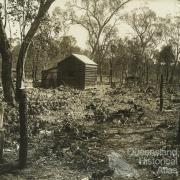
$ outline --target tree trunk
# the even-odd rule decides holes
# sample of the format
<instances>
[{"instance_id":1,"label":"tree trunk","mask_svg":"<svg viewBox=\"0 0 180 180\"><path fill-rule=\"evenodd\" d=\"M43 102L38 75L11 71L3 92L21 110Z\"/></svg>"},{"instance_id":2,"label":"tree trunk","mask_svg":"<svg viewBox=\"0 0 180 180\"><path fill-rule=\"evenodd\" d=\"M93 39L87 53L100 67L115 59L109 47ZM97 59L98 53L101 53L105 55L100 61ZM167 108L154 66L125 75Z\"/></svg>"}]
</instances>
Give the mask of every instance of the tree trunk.
<instances>
[{"instance_id":1,"label":"tree trunk","mask_svg":"<svg viewBox=\"0 0 180 180\"><path fill-rule=\"evenodd\" d=\"M168 82L169 76L169 68L167 64L166 69L166 84Z\"/></svg>"},{"instance_id":2,"label":"tree trunk","mask_svg":"<svg viewBox=\"0 0 180 180\"><path fill-rule=\"evenodd\" d=\"M180 115L178 113L178 117L177 128L177 143L180 144Z\"/></svg>"},{"instance_id":3,"label":"tree trunk","mask_svg":"<svg viewBox=\"0 0 180 180\"><path fill-rule=\"evenodd\" d=\"M27 104L26 91L24 88L24 69L27 52L31 41L35 34L41 22L42 18L43 18L53 2L55 1L53 0L48 0L45 2L41 1L41 2L38 13L28 32L23 41L19 52L17 65L16 68L17 73L16 76L16 98L19 104L19 110L20 130L20 140L19 159L19 166L20 168L24 168L26 166L27 158L28 143L27 126Z\"/></svg>"},{"instance_id":4,"label":"tree trunk","mask_svg":"<svg viewBox=\"0 0 180 180\"><path fill-rule=\"evenodd\" d=\"M112 79L112 71L113 73L112 67L112 63L110 59L110 62L109 67L110 65L109 74L109 78L111 88L112 86L112 82L113 84Z\"/></svg>"},{"instance_id":5,"label":"tree trunk","mask_svg":"<svg viewBox=\"0 0 180 180\"><path fill-rule=\"evenodd\" d=\"M162 111L163 107L163 75L161 75L160 86L160 111Z\"/></svg>"},{"instance_id":6,"label":"tree trunk","mask_svg":"<svg viewBox=\"0 0 180 180\"><path fill-rule=\"evenodd\" d=\"M18 89L17 94L18 92L19 106L19 113L20 129L20 141L19 158L19 168L24 168L26 166L27 158L28 143L27 122L27 102L26 93L24 89Z\"/></svg>"},{"instance_id":7,"label":"tree trunk","mask_svg":"<svg viewBox=\"0 0 180 180\"><path fill-rule=\"evenodd\" d=\"M178 66L178 83L180 83L180 66Z\"/></svg>"},{"instance_id":8,"label":"tree trunk","mask_svg":"<svg viewBox=\"0 0 180 180\"><path fill-rule=\"evenodd\" d=\"M27 51L29 47L30 43L36 32L40 24L43 17L44 17L51 5L55 0L48 0L46 1L41 1L38 13L36 17L35 18L34 22L32 23L30 28L25 37L23 41L19 52L17 65L16 68L17 73L16 78L16 90L22 87L24 82L24 68L25 62Z\"/></svg>"},{"instance_id":9,"label":"tree trunk","mask_svg":"<svg viewBox=\"0 0 180 180\"><path fill-rule=\"evenodd\" d=\"M174 75L178 61L179 60L176 60L174 65L171 71L171 74L169 79L169 83L173 83L174 77Z\"/></svg>"},{"instance_id":10,"label":"tree trunk","mask_svg":"<svg viewBox=\"0 0 180 180\"><path fill-rule=\"evenodd\" d=\"M2 18L0 15L0 52L2 56L2 83L4 98L5 101L13 105L14 105L15 101L14 89L13 85L12 76L12 71L11 73L12 67L12 53L11 51L9 42L6 35L2 20Z\"/></svg>"},{"instance_id":11,"label":"tree trunk","mask_svg":"<svg viewBox=\"0 0 180 180\"><path fill-rule=\"evenodd\" d=\"M147 65L146 70L146 84L149 84L149 66L147 62L147 64L146 67Z\"/></svg>"},{"instance_id":12,"label":"tree trunk","mask_svg":"<svg viewBox=\"0 0 180 180\"><path fill-rule=\"evenodd\" d=\"M55 0L48 0L46 1L40 1L40 5L37 16L35 18L28 32L23 41L19 52L17 65L16 68L16 99L19 104L19 110L20 132L20 138L19 159L19 168L23 168L26 166L27 158L28 143L27 128L27 103L26 92L23 85L24 81L24 68L26 57L27 52L29 45L39 26L43 17L44 17L51 5ZM10 47L9 42L6 35L2 21L1 12L0 13L0 53L2 54L2 58L8 61L8 63L6 63L7 67L3 63L3 73L2 73L8 82L8 83L4 82L5 87L6 86L11 84L11 88L13 89L11 76L12 58L12 53ZM9 72L5 74L4 70Z\"/></svg>"},{"instance_id":13,"label":"tree trunk","mask_svg":"<svg viewBox=\"0 0 180 180\"><path fill-rule=\"evenodd\" d=\"M0 165L3 161L3 156L4 142L4 129L0 129Z\"/></svg>"},{"instance_id":14,"label":"tree trunk","mask_svg":"<svg viewBox=\"0 0 180 180\"><path fill-rule=\"evenodd\" d=\"M103 80L102 75L102 64L99 64L99 72L100 82L101 84Z\"/></svg>"},{"instance_id":15,"label":"tree trunk","mask_svg":"<svg viewBox=\"0 0 180 180\"><path fill-rule=\"evenodd\" d=\"M0 164L3 160L3 155L4 141L4 133L3 124L3 120L4 110L2 105L0 105Z\"/></svg>"},{"instance_id":16,"label":"tree trunk","mask_svg":"<svg viewBox=\"0 0 180 180\"><path fill-rule=\"evenodd\" d=\"M34 70L35 74L34 72L35 77L34 75L35 82L35 84L37 80L38 66L40 55L40 50L38 49L35 63Z\"/></svg>"},{"instance_id":17,"label":"tree trunk","mask_svg":"<svg viewBox=\"0 0 180 180\"><path fill-rule=\"evenodd\" d=\"M123 65L121 70L120 77L121 75L120 79L120 83L123 83L124 81L124 76L125 70L123 69Z\"/></svg>"},{"instance_id":18,"label":"tree trunk","mask_svg":"<svg viewBox=\"0 0 180 180\"><path fill-rule=\"evenodd\" d=\"M174 73L176 65L174 65L171 71L170 77L168 82L171 83L173 83L174 75Z\"/></svg>"},{"instance_id":19,"label":"tree trunk","mask_svg":"<svg viewBox=\"0 0 180 180\"><path fill-rule=\"evenodd\" d=\"M158 85L160 72L161 67L160 64L157 64L156 73L156 82Z\"/></svg>"},{"instance_id":20,"label":"tree trunk","mask_svg":"<svg viewBox=\"0 0 180 180\"><path fill-rule=\"evenodd\" d=\"M177 44L176 48L176 52L175 61L174 65L171 71L170 80L169 78L169 83L172 83L174 78L174 75L176 68L179 58L179 52L180 54L179 49L179 45Z\"/></svg>"},{"instance_id":21,"label":"tree trunk","mask_svg":"<svg viewBox=\"0 0 180 180\"><path fill-rule=\"evenodd\" d=\"M35 65L36 51L34 47L34 54L32 58L32 75L33 85L35 82L35 73L34 68L35 70Z\"/></svg>"},{"instance_id":22,"label":"tree trunk","mask_svg":"<svg viewBox=\"0 0 180 180\"><path fill-rule=\"evenodd\" d=\"M2 53L2 70L1 74L2 78L2 85L3 89L4 99L7 103L14 105L15 103L15 97L13 84L12 77L12 72L11 74L12 66L12 57L10 52L4 53Z\"/></svg>"}]
</instances>

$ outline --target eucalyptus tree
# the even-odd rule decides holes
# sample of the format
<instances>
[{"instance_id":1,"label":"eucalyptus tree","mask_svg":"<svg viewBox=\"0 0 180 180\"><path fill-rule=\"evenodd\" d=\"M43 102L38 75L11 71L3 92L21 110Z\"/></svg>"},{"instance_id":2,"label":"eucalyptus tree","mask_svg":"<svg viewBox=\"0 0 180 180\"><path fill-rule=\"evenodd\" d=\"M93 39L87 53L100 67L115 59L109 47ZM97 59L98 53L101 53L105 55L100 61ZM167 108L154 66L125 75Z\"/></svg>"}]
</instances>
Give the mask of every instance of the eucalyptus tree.
<instances>
[{"instance_id":1,"label":"eucalyptus tree","mask_svg":"<svg viewBox=\"0 0 180 180\"><path fill-rule=\"evenodd\" d=\"M170 65L174 60L175 57L173 52L172 47L171 45L165 45L167 46L163 46L161 50L159 55L160 57L161 62L165 64L166 70L165 68L166 82L170 81L169 80L169 71Z\"/></svg>"},{"instance_id":2,"label":"eucalyptus tree","mask_svg":"<svg viewBox=\"0 0 180 180\"><path fill-rule=\"evenodd\" d=\"M142 64L141 71L144 71L143 63L146 67L146 80L148 84L149 64L149 59L151 59L147 56L151 54L150 50L154 51L154 50L158 45L160 43L161 39L162 32L161 27L159 24L159 20L156 16L156 13L147 7L142 7L144 8L135 9L131 14L127 14L124 18L124 19L127 23L133 30L134 31L134 35L138 40L140 47L140 51L142 59L141 58Z\"/></svg>"},{"instance_id":3,"label":"eucalyptus tree","mask_svg":"<svg viewBox=\"0 0 180 180\"><path fill-rule=\"evenodd\" d=\"M163 36L164 41L167 45L171 45L174 56L175 56L171 72L169 79L169 82L173 82L174 76L175 71L179 60L180 52L180 17L178 16L173 17L169 16L165 17L167 18L162 18L161 20L162 24Z\"/></svg>"},{"instance_id":4,"label":"eucalyptus tree","mask_svg":"<svg viewBox=\"0 0 180 180\"><path fill-rule=\"evenodd\" d=\"M24 88L24 69L26 58L27 52L32 39L36 33L42 20L45 16L47 12L51 5L55 0L40 0L36 1L32 1L37 5L36 11L34 17L33 16L30 25L29 23L28 29L24 30L23 39L20 47L16 69L17 76L16 77L16 98L17 102L19 105L19 110L20 132L20 139L19 158L18 166L19 168L23 168L26 166L27 156L28 143L27 128L27 102L26 91ZM2 62L9 62L7 63L8 69L9 71L5 73L10 73L12 60L12 52L10 48L10 44L8 39L7 36L5 27L3 23L3 17L1 12L0 21L0 52L2 56ZM20 4L24 5L24 3L33 2L29 0L15 0ZM10 78L9 78L7 84L12 79ZM10 75L6 74L6 76L10 76L11 77ZM17 7L16 5L15 8Z\"/></svg>"},{"instance_id":5,"label":"eucalyptus tree","mask_svg":"<svg viewBox=\"0 0 180 180\"><path fill-rule=\"evenodd\" d=\"M95 59L98 64L99 68L100 79L102 82L102 66L104 55L104 53L102 53L102 49L104 50L105 46L103 45L108 44L110 44L105 42L105 41L111 39L108 35L114 36L114 34L110 32L116 31L115 30L117 25L120 18L119 19L118 15L126 4L132 0L113 0L115 1L107 0L76 0L72 1L69 1L68 7L70 12L71 12L71 19L73 24L78 24L82 26L83 28L87 30L88 34L88 44L91 50L91 57Z\"/></svg>"},{"instance_id":6,"label":"eucalyptus tree","mask_svg":"<svg viewBox=\"0 0 180 180\"><path fill-rule=\"evenodd\" d=\"M10 20L11 24L13 24L13 26L18 26L18 31L21 42L22 44L22 42L25 37L25 35L27 31L29 25L31 24L33 20L36 15L38 7L38 0L8 0L7 3L7 11L8 17Z\"/></svg>"},{"instance_id":7,"label":"eucalyptus tree","mask_svg":"<svg viewBox=\"0 0 180 180\"><path fill-rule=\"evenodd\" d=\"M14 97L15 97L13 84L11 72L12 68L12 55L10 43L8 40L8 38L5 31L5 26L3 22L2 6L1 5L0 12L0 51L2 58L2 68L1 75L3 91L4 99L7 102L14 105Z\"/></svg>"},{"instance_id":8,"label":"eucalyptus tree","mask_svg":"<svg viewBox=\"0 0 180 180\"><path fill-rule=\"evenodd\" d=\"M116 44L115 53L114 65L114 69L115 73L117 73L120 77L121 82L125 81L124 80L128 75L128 70L130 65L130 61L132 61L133 57L133 56L131 57L130 55L131 51L128 45L128 41L129 41L127 37L123 39L121 38L116 39L115 43L113 44Z\"/></svg>"},{"instance_id":9,"label":"eucalyptus tree","mask_svg":"<svg viewBox=\"0 0 180 180\"><path fill-rule=\"evenodd\" d=\"M61 9L60 7L56 7L52 12L52 14L48 14L43 20L35 36L32 40L31 42L29 56L28 55L29 60L26 66L30 70L32 71L32 76L33 82L37 81L41 75L41 71L51 66L54 66L57 62L56 63L57 60L55 59L59 58L58 61L61 57L60 56L62 50L60 46L61 42L61 37L66 35L69 29L68 21L66 21L66 12Z\"/></svg>"},{"instance_id":10,"label":"eucalyptus tree","mask_svg":"<svg viewBox=\"0 0 180 180\"><path fill-rule=\"evenodd\" d=\"M81 51L81 50L77 45L77 41L75 37L71 36L62 36L60 39L59 49L60 53L60 55L62 59L72 54L73 53L80 53Z\"/></svg>"}]
</instances>

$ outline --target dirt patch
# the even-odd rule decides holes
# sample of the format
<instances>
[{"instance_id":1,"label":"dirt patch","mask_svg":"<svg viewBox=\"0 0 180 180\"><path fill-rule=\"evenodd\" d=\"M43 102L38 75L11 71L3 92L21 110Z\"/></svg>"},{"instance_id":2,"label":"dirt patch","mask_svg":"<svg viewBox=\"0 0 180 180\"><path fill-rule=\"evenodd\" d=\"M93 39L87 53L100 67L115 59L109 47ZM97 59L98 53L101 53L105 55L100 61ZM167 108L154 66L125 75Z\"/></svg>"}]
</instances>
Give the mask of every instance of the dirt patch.
<instances>
[{"instance_id":1,"label":"dirt patch","mask_svg":"<svg viewBox=\"0 0 180 180\"><path fill-rule=\"evenodd\" d=\"M177 113L173 111L158 113L158 99L154 89L146 91L139 87L120 87L113 89L106 87L102 88L90 89L84 91L74 90L66 88L62 89L47 90L41 89L28 89L29 133L29 161L28 168L22 171L17 171L14 175L1 176L0 178L18 177L24 179L98 179L119 179L115 175L116 169L110 165L108 155L113 152L121 155L123 162L127 163L126 165L134 168L138 175L138 179L147 180L161 177L157 172L157 168L150 166L140 166L137 157L133 157L129 155L129 149L155 150L163 148L175 149L179 147L175 145ZM16 159L18 150L18 118L16 109L9 109L7 106L5 118L6 137L5 146L5 159ZM167 105L171 103L168 99Z\"/></svg>"}]
</instances>

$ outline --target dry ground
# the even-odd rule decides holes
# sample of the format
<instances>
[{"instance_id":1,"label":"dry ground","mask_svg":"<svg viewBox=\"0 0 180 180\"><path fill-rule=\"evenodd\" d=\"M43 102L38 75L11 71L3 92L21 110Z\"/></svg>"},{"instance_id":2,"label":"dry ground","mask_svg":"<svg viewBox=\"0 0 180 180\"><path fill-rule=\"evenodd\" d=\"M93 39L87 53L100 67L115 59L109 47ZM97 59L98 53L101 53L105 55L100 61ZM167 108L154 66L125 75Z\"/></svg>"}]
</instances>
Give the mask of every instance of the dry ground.
<instances>
[{"instance_id":1,"label":"dry ground","mask_svg":"<svg viewBox=\"0 0 180 180\"><path fill-rule=\"evenodd\" d=\"M145 88L134 86L120 86L112 89L107 86L98 86L97 88L93 88L82 91L61 87L52 90L36 89L28 89L29 135L29 157L27 169L0 176L0 179L36 179L40 180L51 179L66 180L70 179L74 180L83 179L138 179L142 180L159 179L169 180L172 179L178 179L178 176L168 175L157 174L158 167L150 165L148 166L139 164L139 156L132 156L131 150L144 150L175 149L179 147L176 144L176 123L178 116L177 109L170 99L172 93L165 92L164 112L158 112L159 106L158 91L155 87ZM6 140L4 156L6 160L15 159L18 147L16 142L18 138L18 134L17 113L15 109L12 110L8 109L5 116ZM110 170L108 157L112 152L120 154L122 158L138 172L138 177L125 177L121 174L119 177L115 176L115 168L112 174ZM172 168L180 168L176 166Z\"/></svg>"}]
</instances>

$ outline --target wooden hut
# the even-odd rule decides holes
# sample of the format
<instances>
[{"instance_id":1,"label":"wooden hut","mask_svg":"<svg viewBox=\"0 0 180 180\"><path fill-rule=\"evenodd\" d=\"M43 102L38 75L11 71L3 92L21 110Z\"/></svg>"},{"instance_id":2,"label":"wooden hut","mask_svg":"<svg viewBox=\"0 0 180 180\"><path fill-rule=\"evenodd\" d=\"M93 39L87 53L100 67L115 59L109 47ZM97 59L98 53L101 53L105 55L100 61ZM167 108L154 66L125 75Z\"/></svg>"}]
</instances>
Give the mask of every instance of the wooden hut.
<instances>
[{"instance_id":1,"label":"wooden hut","mask_svg":"<svg viewBox=\"0 0 180 180\"><path fill-rule=\"evenodd\" d=\"M72 55L66 58L58 63L58 73L57 77L58 85L67 85L75 88L82 89L86 88L87 86L91 86L95 85L97 78L97 64L93 61L91 60L87 57L83 55L76 54L72 54Z\"/></svg>"},{"instance_id":2,"label":"wooden hut","mask_svg":"<svg viewBox=\"0 0 180 180\"><path fill-rule=\"evenodd\" d=\"M50 87L49 81L47 77L52 77L52 70L53 72L53 73L57 73L57 77L53 76L54 77L54 81L56 81L56 86L65 85L63 86L68 86L79 89L85 89L86 87L93 86L96 84L97 78L97 64L93 61L91 60L87 57L83 55L75 54L73 54L68 57L62 60L58 63L57 67L54 67L54 69L50 69L42 72L42 86L47 88ZM50 81L52 82L52 79L50 78L51 79Z\"/></svg>"},{"instance_id":3,"label":"wooden hut","mask_svg":"<svg viewBox=\"0 0 180 180\"><path fill-rule=\"evenodd\" d=\"M42 82L42 87L47 88L52 88L57 87L57 67L55 67L42 71L42 77L41 84Z\"/></svg>"}]
</instances>

